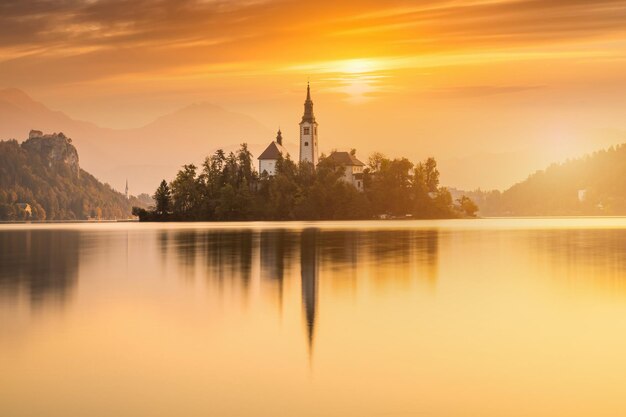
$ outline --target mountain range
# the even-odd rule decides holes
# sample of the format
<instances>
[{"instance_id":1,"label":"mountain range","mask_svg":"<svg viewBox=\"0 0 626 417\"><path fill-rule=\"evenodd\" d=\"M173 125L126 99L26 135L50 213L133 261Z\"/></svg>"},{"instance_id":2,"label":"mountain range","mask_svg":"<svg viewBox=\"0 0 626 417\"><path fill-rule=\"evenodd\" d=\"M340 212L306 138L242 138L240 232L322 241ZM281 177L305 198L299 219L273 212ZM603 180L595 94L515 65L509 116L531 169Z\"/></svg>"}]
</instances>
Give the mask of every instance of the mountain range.
<instances>
[{"instance_id":1,"label":"mountain range","mask_svg":"<svg viewBox=\"0 0 626 417\"><path fill-rule=\"evenodd\" d=\"M143 127L128 129L113 129L100 127L93 123L77 120L60 111L53 111L21 90L12 88L0 90L0 139L16 139L20 141L26 139L31 128L47 132L61 132L72 138L81 158L81 165L98 179L121 191L128 178L132 194L153 191L162 179L173 177L181 165L192 162L200 164L205 157L219 148L234 149L246 141L254 154L259 154L263 147L273 136L273 132L252 117L229 111L210 103L197 103L161 117Z\"/></svg>"}]
</instances>

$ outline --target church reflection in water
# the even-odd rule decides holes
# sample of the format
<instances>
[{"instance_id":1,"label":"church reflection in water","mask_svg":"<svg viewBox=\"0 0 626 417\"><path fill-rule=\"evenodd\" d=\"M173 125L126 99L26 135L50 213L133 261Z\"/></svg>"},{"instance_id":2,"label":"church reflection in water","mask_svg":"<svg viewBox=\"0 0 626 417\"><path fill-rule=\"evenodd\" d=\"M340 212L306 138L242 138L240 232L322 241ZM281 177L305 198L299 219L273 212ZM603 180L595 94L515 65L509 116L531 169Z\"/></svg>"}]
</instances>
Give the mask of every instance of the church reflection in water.
<instances>
[{"instance_id":1,"label":"church reflection in water","mask_svg":"<svg viewBox=\"0 0 626 417\"><path fill-rule=\"evenodd\" d=\"M319 261L317 253L318 249L317 238L318 231L314 229L307 229L302 232L301 239L301 255L300 257L301 273L302 302L305 314L309 349L312 349L315 326L316 310L317 310Z\"/></svg>"},{"instance_id":2,"label":"church reflection in water","mask_svg":"<svg viewBox=\"0 0 626 417\"><path fill-rule=\"evenodd\" d=\"M430 287L435 284L437 276L438 232L433 230L355 231L332 231L313 229L304 229L300 235L300 272L303 310L305 319L309 348L313 347L318 311L320 287L321 282L331 288L331 292L356 291L359 284L373 284L375 288L388 286L409 285L417 281ZM261 247L261 251L269 249Z\"/></svg>"},{"instance_id":3,"label":"church reflection in water","mask_svg":"<svg viewBox=\"0 0 626 417\"><path fill-rule=\"evenodd\" d=\"M213 288L225 293L235 291L240 294L249 292L251 283L258 279L262 292L274 292L277 306L282 310L286 284L300 286L303 319L309 350L313 347L320 303L320 285L326 285L330 292L355 291L360 282L367 282L377 288L407 286L417 281L431 288L435 285L437 276L438 234L437 230L400 230L382 231L326 230L314 228L307 228L302 230L282 229L254 231L247 230L191 231L172 233L165 232L160 238L163 253L174 248L181 277L194 277L203 276Z\"/></svg>"}]
</instances>

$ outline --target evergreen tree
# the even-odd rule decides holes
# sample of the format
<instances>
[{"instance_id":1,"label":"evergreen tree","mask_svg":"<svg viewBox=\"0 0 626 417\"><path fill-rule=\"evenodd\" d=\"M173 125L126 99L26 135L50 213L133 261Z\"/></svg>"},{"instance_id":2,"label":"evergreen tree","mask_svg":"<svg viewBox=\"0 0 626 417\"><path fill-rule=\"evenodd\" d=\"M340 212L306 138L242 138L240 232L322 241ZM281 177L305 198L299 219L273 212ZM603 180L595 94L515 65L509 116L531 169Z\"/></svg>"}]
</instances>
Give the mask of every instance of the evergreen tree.
<instances>
[{"instance_id":1,"label":"evergreen tree","mask_svg":"<svg viewBox=\"0 0 626 417\"><path fill-rule=\"evenodd\" d=\"M171 194L170 188L165 179L160 183L153 197L156 205L155 210L156 214L160 216L164 216L168 215L172 207Z\"/></svg>"},{"instance_id":2,"label":"evergreen tree","mask_svg":"<svg viewBox=\"0 0 626 417\"><path fill-rule=\"evenodd\" d=\"M196 204L201 196L201 190L199 184L196 179L196 166L192 164L184 165L182 170L180 170L171 185L171 194L173 202L173 212L182 220L194 220L198 218L197 213L198 208Z\"/></svg>"}]
</instances>

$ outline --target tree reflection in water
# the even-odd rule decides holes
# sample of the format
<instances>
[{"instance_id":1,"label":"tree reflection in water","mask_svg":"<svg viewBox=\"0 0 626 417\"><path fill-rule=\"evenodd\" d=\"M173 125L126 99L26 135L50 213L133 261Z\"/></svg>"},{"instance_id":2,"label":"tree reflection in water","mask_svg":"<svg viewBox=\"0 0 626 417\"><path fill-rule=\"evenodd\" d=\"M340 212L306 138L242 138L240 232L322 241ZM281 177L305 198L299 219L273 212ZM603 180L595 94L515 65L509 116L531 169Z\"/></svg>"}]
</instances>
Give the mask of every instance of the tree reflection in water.
<instances>
[{"instance_id":1,"label":"tree reflection in water","mask_svg":"<svg viewBox=\"0 0 626 417\"><path fill-rule=\"evenodd\" d=\"M250 283L254 280L253 271L258 271L258 277L265 290L275 291L278 307L282 309L285 280L299 281L304 322L309 349L312 349L315 333L320 283L327 281L332 287L341 288L348 282L348 287L355 289L360 279L371 279L377 287L409 285L414 278L433 286L437 281L438 234L437 230L362 230L328 230L313 228L298 229L230 230L198 230L162 233L159 238L162 253L167 257L167 251L173 249L183 276L203 276L210 282L217 282L219 291L236 287L244 294L249 291ZM254 265L257 259L259 268L255 270Z\"/></svg>"},{"instance_id":2,"label":"tree reflection in water","mask_svg":"<svg viewBox=\"0 0 626 417\"><path fill-rule=\"evenodd\" d=\"M0 294L4 297L16 298L23 294L27 294L31 307L37 308L48 302L64 304L71 295L78 281L79 252L81 244L80 233L73 231L35 230L25 231L3 231L0 235Z\"/></svg>"}]
</instances>

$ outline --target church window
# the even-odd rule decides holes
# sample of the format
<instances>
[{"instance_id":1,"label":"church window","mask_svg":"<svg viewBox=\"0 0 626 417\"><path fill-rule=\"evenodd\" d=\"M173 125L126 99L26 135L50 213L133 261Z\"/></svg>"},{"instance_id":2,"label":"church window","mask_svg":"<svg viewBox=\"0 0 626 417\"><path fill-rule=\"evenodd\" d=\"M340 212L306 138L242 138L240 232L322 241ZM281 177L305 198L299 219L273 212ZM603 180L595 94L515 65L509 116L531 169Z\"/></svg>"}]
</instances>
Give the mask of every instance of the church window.
<instances>
[{"instance_id":1,"label":"church window","mask_svg":"<svg viewBox=\"0 0 626 417\"><path fill-rule=\"evenodd\" d=\"M309 144L310 143L306 142L305 141L304 146L308 146Z\"/></svg>"},{"instance_id":2,"label":"church window","mask_svg":"<svg viewBox=\"0 0 626 417\"><path fill-rule=\"evenodd\" d=\"M303 134L305 135L309 135L310 133L310 128L308 127L304 127L303 130Z\"/></svg>"}]
</instances>

